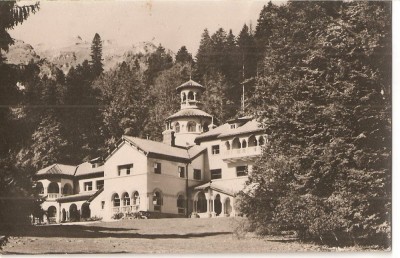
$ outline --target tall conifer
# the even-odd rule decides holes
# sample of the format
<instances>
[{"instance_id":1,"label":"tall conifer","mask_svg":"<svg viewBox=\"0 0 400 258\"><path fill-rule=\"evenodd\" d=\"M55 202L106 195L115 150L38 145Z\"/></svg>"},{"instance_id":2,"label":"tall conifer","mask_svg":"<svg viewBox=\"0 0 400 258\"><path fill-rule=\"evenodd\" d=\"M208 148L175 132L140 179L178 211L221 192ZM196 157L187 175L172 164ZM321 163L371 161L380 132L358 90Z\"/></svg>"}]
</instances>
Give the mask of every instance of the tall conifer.
<instances>
[{"instance_id":1,"label":"tall conifer","mask_svg":"<svg viewBox=\"0 0 400 258\"><path fill-rule=\"evenodd\" d=\"M103 71L103 65L102 60L103 62L102 55L102 43L100 35L97 33L96 33L93 39L91 47L91 62L93 73L95 77L99 76Z\"/></svg>"}]
</instances>

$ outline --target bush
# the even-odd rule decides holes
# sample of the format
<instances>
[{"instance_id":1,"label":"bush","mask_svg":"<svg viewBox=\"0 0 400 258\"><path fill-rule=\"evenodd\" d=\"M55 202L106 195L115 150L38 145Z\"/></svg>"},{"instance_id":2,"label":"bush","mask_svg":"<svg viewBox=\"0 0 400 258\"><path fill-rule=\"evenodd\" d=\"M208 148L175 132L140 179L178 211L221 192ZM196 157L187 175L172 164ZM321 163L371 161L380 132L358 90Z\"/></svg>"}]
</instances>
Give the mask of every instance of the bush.
<instances>
[{"instance_id":1,"label":"bush","mask_svg":"<svg viewBox=\"0 0 400 258\"><path fill-rule=\"evenodd\" d=\"M121 213L117 213L112 216L112 219L118 220L122 218L124 215L124 214L120 212Z\"/></svg>"}]
</instances>

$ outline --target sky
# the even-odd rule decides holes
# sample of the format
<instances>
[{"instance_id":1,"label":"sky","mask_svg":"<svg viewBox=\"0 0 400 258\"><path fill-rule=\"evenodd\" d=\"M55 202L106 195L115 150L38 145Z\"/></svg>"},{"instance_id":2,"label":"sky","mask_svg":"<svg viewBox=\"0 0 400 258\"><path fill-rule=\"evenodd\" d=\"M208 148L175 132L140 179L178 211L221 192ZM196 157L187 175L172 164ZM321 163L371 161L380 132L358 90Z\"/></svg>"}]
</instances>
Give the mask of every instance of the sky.
<instances>
[{"instance_id":1,"label":"sky","mask_svg":"<svg viewBox=\"0 0 400 258\"><path fill-rule=\"evenodd\" d=\"M66 45L75 37L79 35L82 39L91 42L95 33L99 33L103 40L112 40L121 45L131 45L143 41L149 41L158 45L159 43L175 52L184 44L192 54L196 54L200 41L202 32L207 27L211 34L221 27L227 30L232 29L234 34L238 34L245 23L252 23L255 28L259 14L262 8L269 1L251 0L195 1L191 0L137 1L87 1L40 1L40 11L32 15L23 23L15 27L10 33L13 38L22 40L31 45L42 43L48 47ZM278 4L283 3L278 1L272 1ZM22 0L19 5L25 4Z\"/></svg>"}]
</instances>

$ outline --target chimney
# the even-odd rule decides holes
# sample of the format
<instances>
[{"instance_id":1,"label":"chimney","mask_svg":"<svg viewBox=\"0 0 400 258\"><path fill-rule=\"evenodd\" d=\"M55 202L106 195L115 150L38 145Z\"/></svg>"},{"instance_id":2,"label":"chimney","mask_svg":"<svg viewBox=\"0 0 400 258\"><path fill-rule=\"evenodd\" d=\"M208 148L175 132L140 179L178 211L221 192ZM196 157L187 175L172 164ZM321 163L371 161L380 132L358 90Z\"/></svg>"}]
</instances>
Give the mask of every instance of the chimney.
<instances>
[{"instance_id":1,"label":"chimney","mask_svg":"<svg viewBox=\"0 0 400 258\"><path fill-rule=\"evenodd\" d=\"M163 135L163 143L173 146L175 146L175 134L174 136L175 132L172 130L166 130L162 133Z\"/></svg>"}]
</instances>

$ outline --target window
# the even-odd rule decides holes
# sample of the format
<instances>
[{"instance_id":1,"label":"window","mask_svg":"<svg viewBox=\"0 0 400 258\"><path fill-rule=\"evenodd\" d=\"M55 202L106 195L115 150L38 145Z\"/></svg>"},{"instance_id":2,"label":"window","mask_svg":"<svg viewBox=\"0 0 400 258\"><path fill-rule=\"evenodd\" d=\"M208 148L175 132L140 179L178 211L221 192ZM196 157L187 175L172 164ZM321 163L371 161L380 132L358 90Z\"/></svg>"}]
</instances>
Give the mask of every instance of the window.
<instances>
[{"instance_id":1,"label":"window","mask_svg":"<svg viewBox=\"0 0 400 258\"><path fill-rule=\"evenodd\" d=\"M86 182L85 181L84 186L85 191L92 191L92 182Z\"/></svg>"},{"instance_id":2,"label":"window","mask_svg":"<svg viewBox=\"0 0 400 258\"><path fill-rule=\"evenodd\" d=\"M188 94L188 99L190 100L194 100L194 94L191 90Z\"/></svg>"},{"instance_id":3,"label":"window","mask_svg":"<svg viewBox=\"0 0 400 258\"><path fill-rule=\"evenodd\" d=\"M194 179L197 180L201 180L201 170L199 169L194 169L193 176Z\"/></svg>"},{"instance_id":4,"label":"window","mask_svg":"<svg viewBox=\"0 0 400 258\"><path fill-rule=\"evenodd\" d=\"M162 200L161 193L157 191L153 193L153 199L154 211L161 211Z\"/></svg>"},{"instance_id":5,"label":"window","mask_svg":"<svg viewBox=\"0 0 400 258\"><path fill-rule=\"evenodd\" d=\"M118 176L121 176L125 171L126 175L130 175L131 171L133 168L133 164L125 164L127 165L122 165L118 166Z\"/></svg>"},{"instance_id":6,"label":"window","mask_svg":"<svg viewBox=\"0 0 400 258\"><path fill-rule=\"evenodd\" d=\"M177 121L177 123L175 123L175 132L178 133L180 132L180 125Z\"/></svg>"},{"instance_id":7,"label":"window","mask_svg":"<svg viewBox=\"0 0 400 258\"><path fill-rule=\"evenodd\" d=\"M161 163L155 162L154 165L154 173L159 174L161 174Z\"/></svg>"},{"instance_id":8,"label":"window","mask_svg":"<svg viewBox=\"0 0 400 258\"><path fill-rule=\"evenodd\" d=\"M96 164L92 164L92 168L96 168Z\"/></svg>"},{"instance_id":9,"label":"window","mask_svg":"<svg viewBox=\"0 0 400 258\"><path fill-rule=\"evenodd\" d=\"M118 194L114 194L112 201L113 199L113 206L115 207L119 207L120 205L120 199Z\"/></svg>"},{"instance_id":10,"label":"window","mask_svg":"<svg viewBox=\"0 0 400 258\"><path fill-rule=\"evenodd\" d=\"M219 154L220 152L220 146L218 145L213 145L212 148L212 154L215 155Z\"/></svg>"},{"instance_id":11,"label":"window","mask_svg":"<svg viewBox=\"0 0 400 258\"><path fill-rule=\"evenodd\" d=\"M196 122L193 121L189 121L187 124L187 131L190 132L195 132L196 130Z\"/></svg>"},{"instance_id":12,"label":"window","mask_svg":"<svg viewBox=\"0 0 400 258\"><path fill-rule=\"evenodd\" d=\"M235 129L236 127L236 125L235 124L231 124L230 127L231 129Z\"/></svg>"},{"instance_id":13,"label":"window","mask_svg":"<svg viewBox=\"0 0 400 258\"><path fill-rule=\"evenodd\" d=\"M221 169L214 169L212 170L211 171L211 179L218 179L222 178L222 173Z\"/></svg>"},{"instance_id":14,"label":"window","mask_svg":"<svg viewBox=\"0 0 400 258\"><path fill-rule=\"evenodd\" d=\"M105 205L105 201L101 201L101 209L104 209Z\"/></svg>"},{"instance_id":15,"label":"window","mask_svg":"<svg viewBox=\"0 0 400 258\"><path fill-rule=\"evenodd\" d=\"M124 193L122 198L123 204L123 206L129 206L130 204L130 198L128 193Z\"/></svg>"},{"instance_id":16,"label":"window","mask_svg":"<svg viewBox=\"0 0 400 258\"><path fill-rule=\"evenodd\" d=\"M237 167L236 168L236 173L238 177L241 176L246 176L248 173L248 167L246 166L239 166Z\"/></svg>"},{"instance_id":17,"label":"window","mask_svg":"<svg viewBox=\"0 0 400 258\"><path fill-rule=\"evenodd\" d=\"M136 190L133 195L133 205L139 205L140 203L140 199L139 194Z\"/></svg>"},{"instance_id":18,"label":"window","mask_svg":"<svg viewBox=\"0 0 400 258\"><path fill-rule=\"evenodd\" d=\"M177 203L178 211L179 214L184 214L185 212L185 199L183 195L179 195L177 199Z\"/></svg>"},{"instance_id":19,"label":"window","mask_svg":"<svg viewBox=\"0 0 400 258\"><path fill-rule=\"evenodd\" d=\"M179 177L184 178L185 178L185 168L180 166L178 168Z\"/></svg>"},{"instance_id":20,"label":"window","mask_svg":"<svg viewBox=\"0 0 400 258\"><path fill-rule=\"evenodd\" d=\"M104 180L100 180L96 181L96 189L99 190L104 187Z\"/></svg>"}]
</instances>

